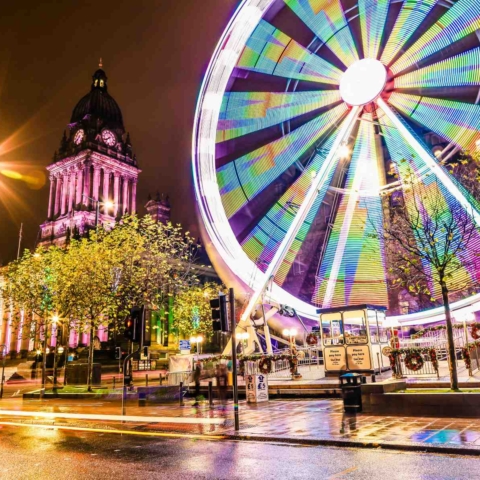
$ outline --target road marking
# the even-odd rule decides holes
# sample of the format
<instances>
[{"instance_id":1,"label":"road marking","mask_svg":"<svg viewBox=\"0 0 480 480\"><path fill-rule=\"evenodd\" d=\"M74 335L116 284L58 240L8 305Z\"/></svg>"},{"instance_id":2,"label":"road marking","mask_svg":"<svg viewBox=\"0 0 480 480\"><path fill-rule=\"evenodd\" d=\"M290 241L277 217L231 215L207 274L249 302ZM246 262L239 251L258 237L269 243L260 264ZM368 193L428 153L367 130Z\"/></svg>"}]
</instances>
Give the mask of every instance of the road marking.
<instances>
[{"instance_id":1,"label":"road marking","mask_svg":"<svg viewBox=\"0 0 480 480\"><path fill-rule=\"evenodd\" d=\"M75 431L92 432L96 433L101 432L111 434L118 434L142 436L180 438L184 438L208 440L224 440L228 438L220 435L206 435L192 434L170 433L148 432L125 430L119 430L101 429L86 427L67 426L59 425L26 424L18 422L0 422L0 425L33 428L37 428L51 430L68 430Z\"/></svg>"},{"instance_id":2,"label":"road marking","mask_svg":"<svg viewBox=\"0 0 480 480\"><path fill-rule=\"evenodd\" d=\"M208 418L186 417L167 417L145 416L130 416L114 415L92 414L80 414L56 412L30 411L4 410L0 410L0 416L42 417L51 419L60 418L68 419L89 420L119 421L124 422L156 423L193 424L221 425L225 423L226 418Z\"/></svg>"},{"instance_id":3,"label":"road marking","mask_svg":"<svg viewBox=\"0 0 480 480\"><path fill-rule=\"evenodd\" d=\"M329 477L329 480L334 480L344 476L345 475L354 471L358 470L358 467L351 467L351 468L344 470L333 475Z\"/></svg>"}]
</instances>

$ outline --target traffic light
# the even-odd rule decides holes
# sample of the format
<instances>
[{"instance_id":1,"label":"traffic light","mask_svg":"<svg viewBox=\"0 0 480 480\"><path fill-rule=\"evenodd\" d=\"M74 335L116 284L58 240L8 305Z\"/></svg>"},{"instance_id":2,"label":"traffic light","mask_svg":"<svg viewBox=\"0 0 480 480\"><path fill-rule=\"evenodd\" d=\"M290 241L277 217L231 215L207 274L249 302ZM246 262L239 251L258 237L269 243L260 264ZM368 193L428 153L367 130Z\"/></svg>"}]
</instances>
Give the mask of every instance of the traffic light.
<instances>
[{"instance_id":1,"label":"traffic light","mask_svg":"<svg viewBox=\"0 0 480 480\"><path fill-rule=\"evenodd\" d=\"M219 294L219 297L210 301L211 311L212 309L213 331L222 331L226 332L230 330L229 325L227 311L227 298L224 294Z\"/></svg>"},{"instance_id":2,"label":"traffic light","mask_svg":"<svg viewBox=\"0 0 480 480\"><path fill-rule=\"evenodd\" d=\"M135 322L132 316L128 315L125 320L125 322L124 337L132 341L135 335Z\"/></svg>"},{"instance_id":3,"label":"traffic light","mask_svg":"<svg viewBox=\"0 0 480 480\"><path fill-rule=\"evenodd\" d=\"M130 314L125 321L125 327L124 336L134 343L138 343L142 346L151 346L151 333L150 329L151 317L151 311L142 306L143 307L135 307L131 309Z\"/></svg>"}]
</instances>

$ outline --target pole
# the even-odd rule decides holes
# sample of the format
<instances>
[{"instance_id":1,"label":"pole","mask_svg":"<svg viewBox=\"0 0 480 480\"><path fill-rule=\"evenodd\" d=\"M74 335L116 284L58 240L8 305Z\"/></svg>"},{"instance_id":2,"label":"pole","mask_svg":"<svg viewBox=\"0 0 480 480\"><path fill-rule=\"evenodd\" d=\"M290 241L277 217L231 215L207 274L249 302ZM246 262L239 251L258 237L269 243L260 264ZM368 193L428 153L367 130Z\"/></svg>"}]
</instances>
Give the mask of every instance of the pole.
<instances>
[{"instance_id":1,"label":"pole","mask_svg":"<svg viewBox=\"0 0 480 480\"><path fill-rule=\"evenodd\" d=\"M19 238L17 254L17 259L19 259L20 255L21 244L22 238L23 224L22 222L20 227L19 234Z\"/></svg>"},{"instance_id":2,"label":"pole","mask_svg":"<svg viewBox=\"0 0 480 480\"><path fill-rule=\"evenodd\" d=\"M5 369L6 357L6 351L7 347L6 345L2 345L2 372L0 384L0 398L3 398L3 392L5 377L4 373Z\"/></svg>"},{"instance_id":3,"label":"pole","mask_svg":"<svg viewBox=\"0 0 480 480\"><path fill-rule=\"evenodd\" d=\"M122 401L122 415L126 415L126 403L127 391L127 387L125 384L125 379L127 363L135 354L140 352L141 348L141 346L139 346L138 350L127 355L124 360L123 369L123 380ZM131 370L129 368L129 374L131 374Z\"/></svg>"},{"instance_id":4,"label":"pole","mask_svg":"<svg viewBox=\"0 0 480 480\"><path fill-rule=\"evenodd\" d=\"M44 344L43 351L42 372L42 386L40 394L40 398L44 398L43 397L45 393L46 385L46 356L47 342L48 328L48 324L45 324L44 331Z\"/></svg>"},{"instance_id":5,"label":"pole","mask_svg":"<svg viewBox=\"0 0 480 480\"><path fill-rule=\"evenodd\" d=\"M98 233L98 229L99 213L99 208L100 204L99 200L96 200L96 205L95 222L95 227L96 233Z\"/></svg>"},{"instance_id":6,"label":"pole","mask_svg":"<svg viewBox=\"0 0 480 480\"><path fill-rule=\"evenodd\" d=\"M234 416L235 427L235 431L239 431L239 411L238 396L237 373L236 343L236 330L235 307L235 300L234 289L230 287L229 292L230 316L231 327L232 333L232 349L233 383Z\"/></svg>"}]
</instances>

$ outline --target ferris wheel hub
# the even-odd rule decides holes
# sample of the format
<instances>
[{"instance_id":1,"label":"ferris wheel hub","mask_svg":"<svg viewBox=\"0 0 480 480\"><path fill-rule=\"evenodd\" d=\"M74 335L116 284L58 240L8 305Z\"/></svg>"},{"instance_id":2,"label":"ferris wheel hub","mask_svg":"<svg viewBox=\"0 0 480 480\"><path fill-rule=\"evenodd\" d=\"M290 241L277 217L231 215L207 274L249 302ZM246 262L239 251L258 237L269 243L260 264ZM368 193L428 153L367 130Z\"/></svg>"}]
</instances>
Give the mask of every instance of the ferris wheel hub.
<instances>
[{"instance_id":1,"label":"ferris wheel hub","mask_svg":"<svg viewBox=\"0 0 480 480\"><path fill-rule=\"evenodd\" d=\"M340 80L340 93L343 100L348 104L354 106L360 106L368 104L380 96L384 89L387 81L387 71L384 65L380 61L373 59L363 59L355 62L345 71Z\"/></svg>"}]
</instances>

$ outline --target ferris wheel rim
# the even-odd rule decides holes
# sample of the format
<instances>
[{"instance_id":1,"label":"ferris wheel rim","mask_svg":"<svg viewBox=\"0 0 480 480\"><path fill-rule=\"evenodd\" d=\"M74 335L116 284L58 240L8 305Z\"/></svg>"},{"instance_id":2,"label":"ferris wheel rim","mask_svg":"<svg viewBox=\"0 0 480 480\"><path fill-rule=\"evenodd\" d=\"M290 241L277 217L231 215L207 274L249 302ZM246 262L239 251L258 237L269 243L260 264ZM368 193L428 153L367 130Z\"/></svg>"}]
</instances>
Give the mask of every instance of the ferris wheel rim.
<instances>
[{"instance_id":1,"label":"ferris wheel rim","mask_svg":"<svg viewBox=\"0 0 480 480\"><path fill-rule=\"evenodd\" d=\"M262 274L255 263L249 258L238 242L222 207L222 201L215 175L208 177L201 174L206 165L201 166L197 160L199 156L205 154L202 150L206 143L200 144L201 117L206 114L205 103L209 104L209 113L214 119L210 118L211 123L211 132L216 132L218 121L218 115L212 115L212 111L219 108L219 103L221 99L216 93L220 92L224 93L226 89L215 92L209 92L207 88L218 64L222 54L226 57L225 50L231 55L222 65L224 76L230 77L242 50L237 50L235 60L233 55L234 49L229 51L229 43L231 39L241 35L247 40L268 9L277 0L244 0L235 13L221 38L209 65L202 87L195 116L194 134L192 156L194 163L193 173L197 200L205 229L216 250L229 269L245 283L254 288L258 283L258 279ZM299 299L277 285L273 285L271 294L272 298L282 298L284 302L288 302L303 315L309 318L317 318L316 313L317 307ZM239 24L242 13L247 8L251 8L249 15L255 12L259 21L251 27L249 33L236 31L235 28L243 29ZM212 191L205 196L205 190L213 189L218 211L212 211L211 206L207 197L212 196ZM215 159L213 154L213 169L215 170ZM237 274L243 270L247 272L242 275ZM211 135L209 141L215 145ZM218 213L222 218L220 223ZM207 148L212 148L211 143ZM226 75L227 70L231 72Z\"/></svg>"}]
</instances>

